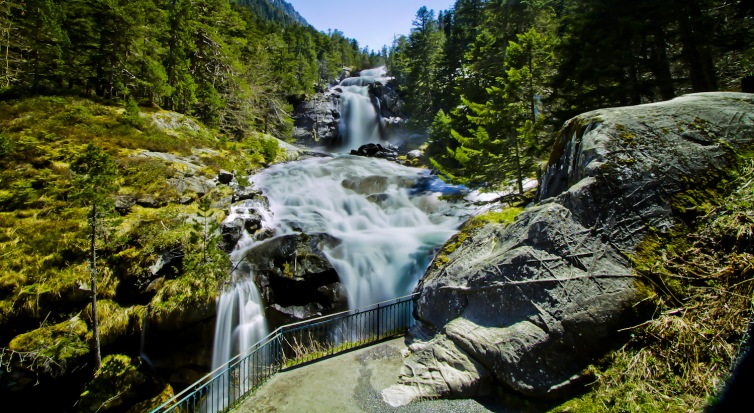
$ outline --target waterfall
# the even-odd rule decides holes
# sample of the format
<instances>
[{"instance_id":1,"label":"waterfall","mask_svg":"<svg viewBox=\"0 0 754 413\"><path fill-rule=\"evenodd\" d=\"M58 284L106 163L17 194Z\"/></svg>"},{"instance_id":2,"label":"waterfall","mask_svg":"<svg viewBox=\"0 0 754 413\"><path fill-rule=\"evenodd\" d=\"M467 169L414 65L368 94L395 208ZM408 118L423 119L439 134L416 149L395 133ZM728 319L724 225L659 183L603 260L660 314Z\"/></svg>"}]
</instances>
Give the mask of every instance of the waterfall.
<instances>
[{"instance_id":1,"label":"waterfall","mask_svg":"<svg viewBox=\"0 0 754 413\"><path fill-rule=\"evenodd\" d=\"M424 181L429 179L422 170L376 159L350 156L339 156L332 158L315 158L270 168L256 178L257 185L268 196L273 214L273 224L279 233L327 233L341 241L336 247L325 248L324 252L335 268L347 292L350 308L357 308L411 293L427 265L433 250L441 245L454 234L462 213L439 199L438 193L417 191L418 185L428 186Z\"/></svg>"},{"instance_id":2,"label":"waterfall","mask_svg":"<svg viewBox=\"0 0 754 413\"><path fill-rule=\"evenodd\" d=\"M233 206L227 221L260 217L268 236L271 229L276 236L300 232L312 234L325 232L340 241L333 246L324 248L323 252L332 264L348 294L349 307L356 308L410 294L426 268L434 251L453 235L462 218L470 212L440 199L440 192L457 190L428 175L427 171L377 159L343 155L335 155L275 165L250 178L269 200L269 209L257 201L247 201ZM232 282L224 290L217 304L217 316L212 364L214 371L233 357L246 351L267 333L263 304L250 267L244 260L247 251L264 241L245 231L230 257L234 267ZM339 86L342 102L341 133L347 140L345 150L380 140L381 120L378 98L368 91L377 83L386 82L384 67L361 72L361 77L345 79ZM220 388L232 378L217 374L219 385L210 390L219 407L230 403ZM207 405L206 412L215 411Z\"/></svg>"},{"instance_id":3,"label":"waterfall","mask_svg":"<svg viewBox=\"0 0 754 413\"><path fill-rule=\"evenodd\" d=\"M337 87L340 91L341 109L340 132L343 142L341 150L357 149L364 144L379 142L383 137L381 131L384 125L380 110L380 103L378 98L370 94L370 88L378 83L383 84L387 81L385 67L362 71L358 77L354 77L343 79Z\"/></svg>"},{"instance_id":4,"label":"waterfall","mask_svg":"<svg viewBox=\"0 0 754 413\"><path fill-rule=\"evenodd\" d=\"M225 287L217 303L217 314L212 361L212 369L215 370L236 355L245 351L252 345L266 336L267 332L267 326L264 317L261 298L249 269L243 262L243 258L246 251L258 243L257 239L244 228L242 237L230 255L234 270L232 275L233 283ZM239 218L248 220L253 212L262 218L262 228L270 228L271 216L268 210L259 201L247 200L238 205L231 207L231 212L225 220L231 222Z\"/></svg>"}]
</instances>

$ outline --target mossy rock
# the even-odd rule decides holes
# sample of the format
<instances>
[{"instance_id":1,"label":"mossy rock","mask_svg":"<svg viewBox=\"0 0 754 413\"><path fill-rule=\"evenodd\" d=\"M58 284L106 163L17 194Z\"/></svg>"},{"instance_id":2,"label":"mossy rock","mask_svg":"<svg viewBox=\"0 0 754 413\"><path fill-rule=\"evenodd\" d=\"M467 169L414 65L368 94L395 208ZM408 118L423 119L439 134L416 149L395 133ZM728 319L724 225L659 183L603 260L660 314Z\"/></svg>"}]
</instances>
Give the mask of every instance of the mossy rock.
<instances>
[{"instance_id":1,"label":"mossy rock","mask_svg":"<svg viewBox=\"0 0 754 413\"><path fill-rule=\"evenodd\" d=\"M153 411L155 409L172 398L175 394L175 393L171 385L166 384L161 392L156 396L144 401L137 403L131 408L126 413L140 413Z\"/></svg>"},{"instance_id":2,"label":"mossy rock","mask_svg":"<svg viewBox=\"0 0 754 413\"><path fill-rule=\"evenodd\" d=\"M117 303L111 300L98 300L97 305L99 325L98 326L100 335L101 345L104 347L112 344L123 338L137 336L141 333L141 328L146 312L146 306L137 305L129 307L122 307ZM85 314L88 320L91 320L91 303L86 309Z\"/></svg>"},{"instance_id":3,"label":"mossy rock","mask_svg":"<svg viewBox=\"0 0 754 413\"><path fill-rule=\"evenodd\" d=\"M128 406L162 390L158 397L163 396L167 388L159 387L152 378L141 372L138 364L131 357L119 354L106 356L102 361L102 365L93 378L85 387L78 404L80 412L97 412L118 411L122 410L122 406Z\"/></svg>"},{"instance_id":4,"label":"mossy rock","mask_svg":"<svg viewBox=\"0 0 754 413\"><path fill-rule=\"evenodd\" d=\"M54 377L63 374L81 362L84 357L88 356L90 351L88 343L89 332L86 324L80 317L76 316L68 320L51 326L44 326L29 332L16 336L9 344L9 349L18 353L29 354L28 362L22 363L24 367L33 371L48 373Z\"/></svg>"}]
</instances>

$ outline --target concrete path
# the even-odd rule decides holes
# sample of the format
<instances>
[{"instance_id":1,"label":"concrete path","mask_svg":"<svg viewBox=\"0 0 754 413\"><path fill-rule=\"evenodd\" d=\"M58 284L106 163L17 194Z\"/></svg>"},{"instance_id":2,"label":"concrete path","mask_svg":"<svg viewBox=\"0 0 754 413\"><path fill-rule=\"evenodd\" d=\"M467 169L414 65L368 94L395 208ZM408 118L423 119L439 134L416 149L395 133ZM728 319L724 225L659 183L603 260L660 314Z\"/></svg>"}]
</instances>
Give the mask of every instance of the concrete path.
<instances>
[{"instance_id":1,"label":"concrete path","mask_svg":"<svg viewBox=\"0 0 754 413\"><path fill-rule=\"evenodd\" d=\"M240 413L272 412L279 413L325 413L336 412L340 413L417 412L505 412L496 402L469 400L438 400L421 402L399 408L393 408L383 402L380 392L396 382L402 363L401 351L406 349L403 337L363 349L350 352L305 366L279 373L234 411Z\"/></svg>"}]
</instances>

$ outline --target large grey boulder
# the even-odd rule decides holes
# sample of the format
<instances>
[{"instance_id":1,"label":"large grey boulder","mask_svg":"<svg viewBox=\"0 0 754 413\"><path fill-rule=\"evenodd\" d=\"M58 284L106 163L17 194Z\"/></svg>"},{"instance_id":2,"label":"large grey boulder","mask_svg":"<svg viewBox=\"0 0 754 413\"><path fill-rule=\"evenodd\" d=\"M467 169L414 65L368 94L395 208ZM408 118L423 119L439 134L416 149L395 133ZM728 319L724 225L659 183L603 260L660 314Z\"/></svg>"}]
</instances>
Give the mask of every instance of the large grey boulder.
<instances>
[{"instance_id":1,"label":"large grey boulder","mask_svg":"<svg viewBox=\"0 0 754 413\"><path fill-rule=\"evenodd\" d=\"M736 152L754 144L754 95L727 93L708 93L684 96L668 102L590 112L568 121L562 130L543 178L537 203L523 211L513 224L469 224L441 250L416 289L415 313L420 330L435 336L407 359L399 383L383 392L384 399L395 406L422 397L465 397L491 379L524 395L543 398L564 396L576 388L586 367L624 339L619 331L648 317L643 284L632 268L630 257L647 234L668 232L703 212L704 205L727 190L725 183L733 179L738 160ZM444 371L448 358L470 358L476 363L468 375L424 374L428 371ZM437 344L449 341L455 345L442 344L443 357L430 357ZM468 381L458 384L459 377Z\"/></svg>"}]
</instances>

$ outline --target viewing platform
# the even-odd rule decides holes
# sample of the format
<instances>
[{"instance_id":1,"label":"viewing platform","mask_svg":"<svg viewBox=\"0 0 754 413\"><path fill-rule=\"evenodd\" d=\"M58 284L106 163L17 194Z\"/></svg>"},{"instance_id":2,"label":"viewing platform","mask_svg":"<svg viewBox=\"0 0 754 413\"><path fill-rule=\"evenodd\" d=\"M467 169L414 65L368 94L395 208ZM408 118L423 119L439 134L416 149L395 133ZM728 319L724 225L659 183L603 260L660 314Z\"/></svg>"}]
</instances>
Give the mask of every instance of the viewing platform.
<instances>
[{"instance_id":1,"label":"viewing platform","mask_svg":"<svg viewBox=\"0 0 754 413\"><path fill-rule=\"evenodd\" d=\"M346 413L411 412L506 412L493 396L488 399L440 400L429 400L398 408L391 407L382 400L381 391L395 383L402 367L402 352L407 349L404 336L363 348L354 350L278 373L230 412L238 413L260 413L264 412L289 413L328 413L333 412Z\"/></svg>"}]
</instances>

